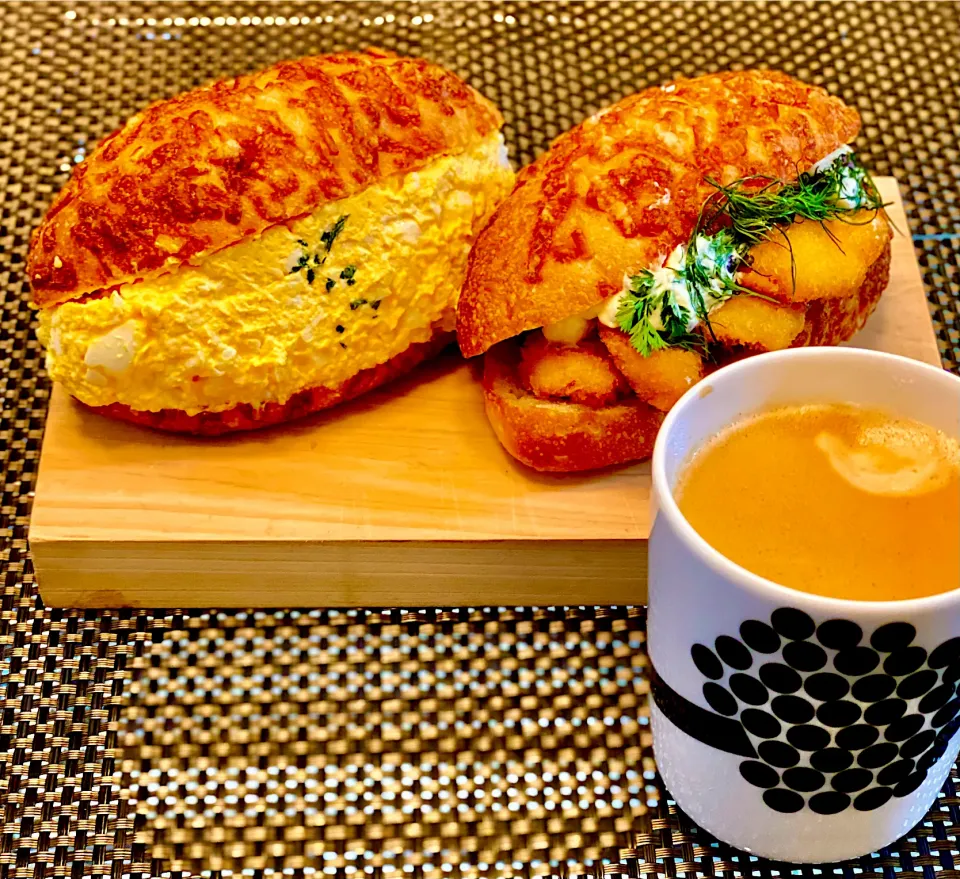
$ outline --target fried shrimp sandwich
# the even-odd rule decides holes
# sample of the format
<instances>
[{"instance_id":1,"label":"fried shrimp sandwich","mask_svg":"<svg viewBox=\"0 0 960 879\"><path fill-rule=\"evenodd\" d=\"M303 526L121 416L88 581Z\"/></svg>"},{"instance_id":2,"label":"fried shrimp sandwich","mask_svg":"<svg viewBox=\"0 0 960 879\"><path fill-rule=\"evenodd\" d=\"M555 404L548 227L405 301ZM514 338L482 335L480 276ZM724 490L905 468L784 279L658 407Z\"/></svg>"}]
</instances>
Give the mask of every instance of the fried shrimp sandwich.
<instances>
[{"instance_id":1,"label":"fried shrimp sandwich","mask_svg":"<svg viewBox=\"0 0 960 879\"><path fill-rule=\"evenodd\" d=\"M559 137L545 154L520 173L513 191L492 216L472 248L458 310L458 340L465 356L485 355L483 384L487 414L501 443L518 460L541 471L581 471L649 457L663 415L686 390L719 365L755 353L805 345L833 345L850 338L872 313L888 280L891 231L876 189L849 145L861 126L857 112L823 90L774 72L745 70L678 81L627 97Z\"/></svg>"}]
</instances>

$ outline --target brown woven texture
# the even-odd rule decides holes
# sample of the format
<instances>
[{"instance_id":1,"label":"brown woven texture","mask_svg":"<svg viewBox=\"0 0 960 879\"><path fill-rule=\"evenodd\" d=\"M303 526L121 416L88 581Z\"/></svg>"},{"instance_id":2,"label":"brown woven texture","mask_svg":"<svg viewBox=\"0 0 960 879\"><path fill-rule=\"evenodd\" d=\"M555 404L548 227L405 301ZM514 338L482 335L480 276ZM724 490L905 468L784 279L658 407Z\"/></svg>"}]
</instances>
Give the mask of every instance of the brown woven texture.
<instances>
[{"instance_id":1,"label":"brown woven texture","mask_svg":"<svg viewBox=\"0 0 960 879\"><path fill-rule=\"evenodd\" d=\"M453 877L622 876L960 876L960 773L955 773L924 823L888 850L847 865L796 869L738 854L690 825L660 789L650 748L643 610L632 608L463 609L444 611L75 612L44 609L36 594L25 536L49 390L31 323L23 267L29 229L89 145L147 102L224 75L246 72L285 57L377 44L405 53L421 53L456 70L501 105L513 159L528 162L558 133L608 102L666 78L736 66L769 65L826 86L860 108L865 122L859 147L877 173L897 175L904 188L910 223L946 365L960 367L960 154L960 5L951 3L481 4L35 4L0 4L0 190L0 280L4 294L0 326L0 569L0 878L152 875Z\"/></svg>"}]
</instances>

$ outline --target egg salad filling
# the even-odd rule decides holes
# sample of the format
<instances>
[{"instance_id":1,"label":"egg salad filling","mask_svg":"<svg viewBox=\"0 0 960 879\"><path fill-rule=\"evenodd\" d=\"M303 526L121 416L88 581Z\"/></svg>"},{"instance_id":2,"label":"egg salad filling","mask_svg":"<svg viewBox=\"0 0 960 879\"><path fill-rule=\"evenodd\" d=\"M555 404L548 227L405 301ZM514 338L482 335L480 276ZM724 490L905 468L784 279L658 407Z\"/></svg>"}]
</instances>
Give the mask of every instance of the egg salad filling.
<instances>
[{"instance_id":1,"label":"egg salad filling","mask_svg":"<svg viewBox=\"0 0 960 879\"><path fill-rule=\"evenodd\" d=\"M511 189L513 178L501 134L495 133L464 154L438 158L423 169L383 181L351 197L323 205L314 214L278 226L162 276L121 286L111 294L41 310L38 336L47 350L47 372L73 395L93 407L119 402L141 411L180 410L190 414L221 411L242 404L282 403L302 389L337 386L362 370L382 364L416 343L429 340L437 328L453 329L455 305L472 241L486 219Z\"/></svg>"}]
</instances>

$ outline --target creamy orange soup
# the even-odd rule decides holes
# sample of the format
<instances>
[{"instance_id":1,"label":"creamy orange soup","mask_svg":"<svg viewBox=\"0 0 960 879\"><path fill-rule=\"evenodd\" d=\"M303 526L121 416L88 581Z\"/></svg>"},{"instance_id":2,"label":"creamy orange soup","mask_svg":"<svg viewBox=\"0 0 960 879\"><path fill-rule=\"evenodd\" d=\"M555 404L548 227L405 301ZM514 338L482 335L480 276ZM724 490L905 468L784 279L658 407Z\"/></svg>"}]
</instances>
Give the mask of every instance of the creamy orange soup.
<instances>
[{"instance_id":1,"label":"creamy orange soup","mask_svg":"<svg viewBox=\"0 0 960 879\"><path fill-rule=\"evenodd\" d=\"M775 409L738 422L708 442L694 455L675 492L681 511L697 532L724 556L760 576L802 591L840 598L874 601L914 598L960 588L960 443L928 426L878 411L837 404L819 404Z\"/></svg>"}]
</instances>

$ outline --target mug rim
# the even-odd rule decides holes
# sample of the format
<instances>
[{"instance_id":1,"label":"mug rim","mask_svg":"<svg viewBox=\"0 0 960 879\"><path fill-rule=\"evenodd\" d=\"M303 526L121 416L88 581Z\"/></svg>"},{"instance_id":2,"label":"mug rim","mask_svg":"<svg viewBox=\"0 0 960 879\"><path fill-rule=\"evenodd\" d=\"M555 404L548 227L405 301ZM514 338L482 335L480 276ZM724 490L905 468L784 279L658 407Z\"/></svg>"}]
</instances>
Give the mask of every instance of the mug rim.
<instances>
[{"instance_id":1,"label":"mug rim","mask_svg":"<svg viewBox=\"0 0 960 879\"><path fill-rule=\"evenodd\" d=\"M668 438L688 407L703 394L707 383L713 381L734 381L740 374L763 368L772 361L821 359L826 356L844 360L866 360L881 363L894 363L931 378L941 376L960 390L960 378L946 370L927 363L891 353L852 347L802 347L753 355L723 367L686 391L667 414L658 433L651 461L651 477L657 504L656 515L664 515L682 542L702 563L722 577L757 594L795 602L801 600L823 611L868 614L902 614L934 612L941 606L949 606L960 602L960 585L950 590L916 598L875 601L833 597L807 592L781 584L754 573L729 559L707 542L693 527L680 510L666 476L666 462ZM726 427L734 423L736 417L732 416Z\"/></svg>"}]
</instances>

